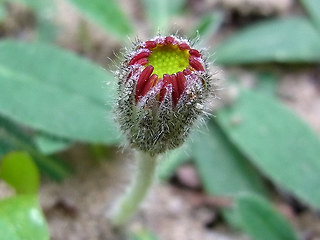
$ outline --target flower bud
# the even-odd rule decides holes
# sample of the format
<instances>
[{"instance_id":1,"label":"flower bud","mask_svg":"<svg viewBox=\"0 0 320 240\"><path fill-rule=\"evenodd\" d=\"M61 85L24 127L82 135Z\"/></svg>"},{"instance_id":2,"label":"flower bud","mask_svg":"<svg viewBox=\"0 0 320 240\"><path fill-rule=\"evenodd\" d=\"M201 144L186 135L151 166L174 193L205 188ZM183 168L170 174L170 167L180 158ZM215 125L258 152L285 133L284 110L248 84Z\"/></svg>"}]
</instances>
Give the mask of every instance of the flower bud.
<instances>
[{"instance_id":1,"label":"flower bud","mask_svg":"<svg viewBox=\"0 0 320 240\"><path fill-rule=\"evenodd\" d=\"M211 82L212 78L208 70L207 64L202 52L192 48L188 40L173 36L163 37L159 36L151 40L144 42L136 42L133 49L125 54L125 60L117 73L119 80L118 88L117 117L121 129L125 134L131 146L152 155L162 153L169 149L173 149L183 144L190 131L190 129L197 119L203 113L205 104L213 90Z\"/></svg>"}]
</instances>

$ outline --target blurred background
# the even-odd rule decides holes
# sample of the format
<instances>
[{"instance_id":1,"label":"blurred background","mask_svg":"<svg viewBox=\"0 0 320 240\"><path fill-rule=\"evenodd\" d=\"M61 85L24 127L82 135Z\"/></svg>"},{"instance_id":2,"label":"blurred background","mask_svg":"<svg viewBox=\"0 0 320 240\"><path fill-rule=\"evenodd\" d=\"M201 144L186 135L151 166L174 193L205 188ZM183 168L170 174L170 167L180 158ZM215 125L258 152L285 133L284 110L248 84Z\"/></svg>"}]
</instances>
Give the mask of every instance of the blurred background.
<instances>
[{"instance_id":1,"label":"blurred background","mask_svg":"<svg viewBox=\"0 0 320 240\"><path fill-rule=\"evenodd\" d=\"M0 239L9 240L70 240L76 239L113 240L125 239L138 240L179 240L183 239L234 240L246 239L267 240L320 240L320 64L320 0L132 0L0 0ZM135 165L131 151L126 147L114 119L114 107L117 81L113 74L121 60L122 52L137 38L147 40L158 33L179 35L191 39L197 48L204 48L211 62L211 72L217 80L216 99L212 99L212 115L199 124L185 145L163 156L158 168L156 183L139 212L130 223L126 232L119 234L112 231L106 217L111 205L125 189Z\"/></svg>"}]
</instances>

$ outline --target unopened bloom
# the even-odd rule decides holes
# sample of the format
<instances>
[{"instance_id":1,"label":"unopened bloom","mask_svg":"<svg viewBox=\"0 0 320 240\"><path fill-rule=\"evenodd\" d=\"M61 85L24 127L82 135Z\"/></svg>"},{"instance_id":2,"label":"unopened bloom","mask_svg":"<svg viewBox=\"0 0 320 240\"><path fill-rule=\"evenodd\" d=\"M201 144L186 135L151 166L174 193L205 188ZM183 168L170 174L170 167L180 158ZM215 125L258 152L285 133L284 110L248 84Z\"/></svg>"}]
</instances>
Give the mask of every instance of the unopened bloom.
<instances>
[{"instance_id":1,"label":"unopened bloom","mask_svg":"<svg viewBox=\"0 0 320 240\"><path fill-rule=\"evenodd\" d=\"M159 36L151 40L144 42L140 42L135 43L134 48L125 54L125 60L122 64L118 73L119 83L118 87L117 116L121 129L127 137L131 146L152 155L162 153L169 149L175 148L181 145L185 140L189 133L192 126L198 118L203 112L203 107L213 89L210 82L211 76L209 73L207 64L202 52L192 48L188 40L173 36L163 37Z\"/></svg>"}]
</instances>

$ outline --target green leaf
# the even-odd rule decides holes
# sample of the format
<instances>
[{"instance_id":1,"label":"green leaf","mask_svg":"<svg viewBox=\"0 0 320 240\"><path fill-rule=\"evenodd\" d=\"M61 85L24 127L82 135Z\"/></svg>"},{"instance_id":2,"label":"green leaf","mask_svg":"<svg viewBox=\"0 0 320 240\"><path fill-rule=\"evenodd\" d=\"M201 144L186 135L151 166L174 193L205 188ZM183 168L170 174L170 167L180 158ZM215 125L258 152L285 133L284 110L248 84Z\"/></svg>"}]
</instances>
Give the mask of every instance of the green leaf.
<instances>
[{"instance_id":1,"label":"green leaf","mask_svg":"<svg viewBox=\"0 0 320 240\"><path fill-rule=\"evenodd\" d=\"M35 194L38 192L39 184L39 173L37 168L35 164L29 154L25 152L11 152L3 157L1 161L0 168L0 177L15 189L18 194Z\"/></svg>"},{"instance_id":2,"label":"green leaf","mask_svg":"<svg viewBox=\"0 0 320 240\"><path fill-rule=\"evenodd\" d=\"M210 120L207 127L206 131L201 131L192 143L192 153L197 168L205 189L209 193L213 195L228 196L236 196L242 193L246 193L246 192L259 194L265 196L266 192L262 181L259 175L247 160L228 140L213 120Z\"/></svg>"},{"instance_id":3,"label":"green leaf","mask_svg":"<svg viewBox=\"0 0 320 240\"><path fill-rule=\"evenodd\" d=\"M49 240L49 235L47 226L43 215L41 211L37 200L37 196L31 195L22 195L10 198L0 201L0 235L1 239L12 240Z\"/></svg>"},{"instance_id":4,"label":"green leaf","mask_svg":"<svg viewBox=\"0 0 320 240\"><path fill-rule=\"evenodd\" d=\"M200 38L199 40L199 45L204 45L218 30L222 23L223 19L223 13L221 12L209 12L211 13L205 15L201 17L198 24L195 28L190 31L189 36L190 39L197 38L198 34Z\"/></svg>"},{"instance_id":5,"label":"green leaf","mask_svg":"<svg viewBox=\"0 0 320 240\"><path fill-rule=\"evenodd\" d=\"M158 238L151 232L145 229L138 229L140 230L136 230L132 232L129 232L128 236L129 238L129 240L158 240Z\"/></svg>"},{"instance_id":6,"label":"green leaf","mask_svg":"<svg viewBox=\"0 0 320 240\"><path fill-rule=\"evenodd\" d=\"M90 19L101 25L103 27L108 31L118 37L122 39L126 39L132 32L132 27L129 21L118 5L118 2L114 0L69 0L80 12L89 19Z\"/></svg>"},{"instance_id":7,"label":"green leaf","mask_svg":"<svg viewBox=\"0 0 320 240\"><path fill-rule=\"evenodd\" d=\"M62 180L66 177L70 175L70 168L56 159L54 159L44 156L37 151L30 135L27 134L26 131L16 124L0 116L0 157L1 157L11 151L16 150L21 150L29 152L40 169L43 173L58 181Z\"/></svg>"},{"instance_id":8,"label":"green leaf","mask_svg":"<svg viewBox=\"0 0 320 240\"><path fill-rule=\"evenodd\" d=\"M42 134L38 133L34 138L35 143L40 152L46 155L54 154L55 153L60 152L69 148L73 143L69 141L59 138L41 133Z\"/></svg>"},{"instance_id":9,"label":"green leaf","mask_svg":"<svg viewBox=\"0 0 320 240\"><path fill-rule=\"evenodd\" d=\"M164 181L170 179L168 178L172 177L177 168L188 161L189 161L189 158L186 150L184 146L169 152L164 158L163 161L160 162L157 171L157 176L160 180Z\"/></svg>"},{"instance_id":10,"label":"green leaf","mask_svg":"<svg viewBox=\"0 0 320 240\"><path fill-rule=\"evenodd\" d=\"M48 17L48 14L47 16L40 16L37 22L37 29L36 27L37 33L37 39L38 41L49 42L54 42L55 39L58 31L56 26L54 24L54 20ZM54 14L50 14L49 16L52 15Z\"/></svg>"},{"instance_id":11,"label":"green leaf","mask_svg":"<svg viewBox=\"0 0 320 240\"><path fill-rule=\"evenodd\" d=\"M320 30L320 11L319 13L320 5L320 1L318 0L300 0L302 4L303 4L305 8L308 12L312 19L315 25L318 29L319 32Z\"/></svg>"},{"instance_id":12,"label":"green leaf","mask_svg":"<svg viewBox=\"0 0 320 240\"><path fill-rule=\"evenodd\" d=\"M217 47L214 56L217 64L242 64L268 62L273 62L271 61L288 63L307 62L320 62L320 35L313 26L307 19L295 17L295 18L278 19L265 21L248 27L232 36Z\"/></svg>"},{"instance_id":13,"label":"green leaf","mask_svg":"<svg viewBox=\"0 0 320 240\"><path fill-rule=\"evenodd\" d=\"M21 146L19 149L19 146L23 145L27 145L31 146L32 144L30 137L21 127L15 124L7 119L3 118L0 114L0 157L1 157L11 151L16 150L22 150ZM18 144L21 143L23 144Z\"/></svg>"},{"instance_id":14,"label":"green leaf","mask_svg":"<svg viewBox=\"0 0 320 240\"><path fill-rule=\"evenodd\" d=\"M269 96L275 97L277 92L278 82L278 78L274 72L268 71L260 71L262 72L258 72L256 76L257 80L257 85L255 89L256 90L260 91L259 92Z\"/></svg>"},{"instance_id":15,"label":"green leaf","mask_svg":"<svg viewBox=\"0 0 320 240\"><path fill-rule=\"evenodd\" d=\"M7 12L4 5L0 2L0 23L4 20L7 14Z\"/></svg>"},{"instance_id":16,"label":"green leaf","mask_svg":"<svg viewBox=\"0 0 320 240\"><path fill-rule=\"evenodd\" d=\"M247 195L247 196L238 197L235 210L241 221L242 229L256 240L285 240L283 239L297 240L299 239L293 228L289 224L284 217L279 214L267 201L257 196L253 196Z\"/></svg>"},{"instance_id":17,"label":"green leaf","mask_svg":"<svg viewBox=\"0 0 320 240\"><path fill-rule=\"evenodd\" d=\"M217 121L232 141L238 148L245 155L267 176L272 179L275 183L287 189L301 199L313 206L320 208L320 192L318 191L320 179L320 163L319 159L320 153L320 142L318 136L303 122L299 119L291 112L272 98L265 97L248 90L244 90L234 104L228 107L222 109L216 113L216 117Z\"/></svg>"},{"instance_id":18,"label":"green leaf","mask_svg":"<svg viewBox=\"0 0 320 240\"><path fill-rule=\"evenodd\" d=\"M53 46L37 43L28 44L10 40L0 42L0 113L28 126L59 137L88 142L113 144L119 142L117 127L113 121L113 100L115 96L115 79L111 74L95 65L68 52Z\"/></svg>"},{"instance_id":19,"label":"green leaf","mask_svg":"<svg viewBox=\"0 0 320 240\"><path fill-rule=\"evenodd\" d=\"M146 12L147 18L148 16L149 21L151 21L153 25L153 32L157 32L160 30L161 33L164 34L168 32L168 27L169 21L172 16L176 15L181 12L183 7L185 4L186 0L174 0L176 1L164 0L159 1L157 0L141 0L142 3Z\"/></svg>"}]
</instances>

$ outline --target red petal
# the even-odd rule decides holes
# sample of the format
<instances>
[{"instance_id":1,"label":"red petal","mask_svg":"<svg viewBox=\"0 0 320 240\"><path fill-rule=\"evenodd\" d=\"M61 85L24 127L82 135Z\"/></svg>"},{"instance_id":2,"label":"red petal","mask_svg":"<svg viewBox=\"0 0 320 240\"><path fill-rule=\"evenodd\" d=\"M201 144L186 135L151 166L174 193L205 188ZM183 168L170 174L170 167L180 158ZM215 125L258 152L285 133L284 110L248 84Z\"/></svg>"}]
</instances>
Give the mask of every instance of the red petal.
<instances>
[{"instance_id":1,"label":"red petal","mask_svg":"<svg viewBox=\"0 0 320 240\"><path fill-rule=\"evenodd\" d=\"M157 45L155 41L146 41L145 44L146 48L151 49L156 47Z\"/></svg>"},{"instance_id":2,"label":"red petal","mask_svg":"<svg viewBox=\"0 0 320 240\"><path fill-rule=\"evenodd\" d=\"M142 58L145 58L149 56L151 54L147 52L142 52L138 54L133 57L129 63L129 65L133 65L134 64L139 60Z\"/></svg>"},{"instance_id":3,"label":"red petal","mask_svg":"<svg viewBox=\"0 0 320 240\"><path fill-rule=\"evenodd\" d=\"M163 77L163 81L164 83L161 90L160 91L159 101L162 102L165 96L166 92L166 87L170 82L171 80L169 75L168 74L164 74Z\"/></svg>"},{"instance_id":4,"label":"red petal","mask_svg":"<svg viewBox=\"0 0 320 240\"><path fill-rule=\"evenodd\" d=\"M138 62L137 60L135 64L139 64L144 66L144 65L148 64L148 59L146 58L141 58L143 59L139 59Z\"/></svg>"},{"instance_id":5,"label":"red petal","mask_svg":"<svg viewBox=\"0 0 320 240\"><path fill-rule=\"evenodd\" d=\"M176 106L176 105L178 101L180 96L178 86L177 79L175 75L173 73L170 77L171 79L170 83L172 84L172 98L174 106Z\"/></svg>"},{"instance_id":6,"label":"red petal","mask_svg":"<svg viewBox=\"0 0 320 240\"><path fill-rule=\"evenodd\" d=\"M196 57L200 57L201 55L201 54L198 50L194 49L190 49L189 51L190 55L192 55Z\"/></svg>"},{"instance_id":7,"label":"red petal","mask_svg":"<svg viewBox=\"0 0 320 240\"><path fill-rule=\"evenodd\" d=\"M170 75L166 74L163 75L163 80L164 84L163 87L170 83Z\"/></svg>"},{"instance_id":8,"label":"red petal","mask_svg":"<svg viewBox=\"0 0 320 240\"><path fill-rule=\"evenodd\" d=\"M204 71L204 69L201 63L193 58L191 57L190 56L189 61L190 66L194 68L195 70L200 71Z\"/></svg>"},{"instance_id":9,"label":"red petal","mask_svg":"<svg viewBox=\"0 0 320 240\"><path fill-rule=\"evenodd\" d=\"M158 75L157 74L153 74L147 81L147 82L144 87L142 93L141 91L141 96L145 96L149 91L155 84L158 78Z\"/></svg>"},{"instance_id":10,"label":"red petal","mask_svg":"<svg viewBox=\"0 0 320 240\"><path fill-rule=\"evenodd\" d=\"M190 70L186 68L186 69L183 70L183 73L186 77L186 75L190 75L191 73L191 71Z\"/></svg>"},{"instance_id":11,"label":"red petal","mask_svg":"<svg viewBox=\"0 0 320 240\"><path fill-rule=\"evenodd\" d=\"M146 84L146 83L154 69L153 66L149 65L148 65L141 73L136 85L136 93L135 98L137 102L138 98L143 90L143 89Z\"/></svg>"},{"instance_id":12,"label":"red petal","mask_svg":"<svg viewBox=\"0 0 320 240\"><path fill-rule=\"evenodd\" d=\"M185 75L181 72L179 72L175 75L177 76L177 80L179 92L179 98L185 89L185 85L186 81Z\"/></svg>"},{"instance_id":13,"label":"red petal","mask_svg":"<svg viewBox=\"0 0 320 240\"><path fill-rule=\"evenodd\" d=\"M182 43L178 45L181 51L182 50L189 50L190 48L190 46L189 45L185 43Z\"/></svg>"},{"instance_id":14,"label":"red petal","mask_svg":"<svg viewBox=\"0 0 320 240\"><path fill-rule=\"evenodd\" d=\"M172 44L174 42L174 38L170 36L167 36L165 39L165 43L168 44Z\"/></svg>"}]
</instances>

